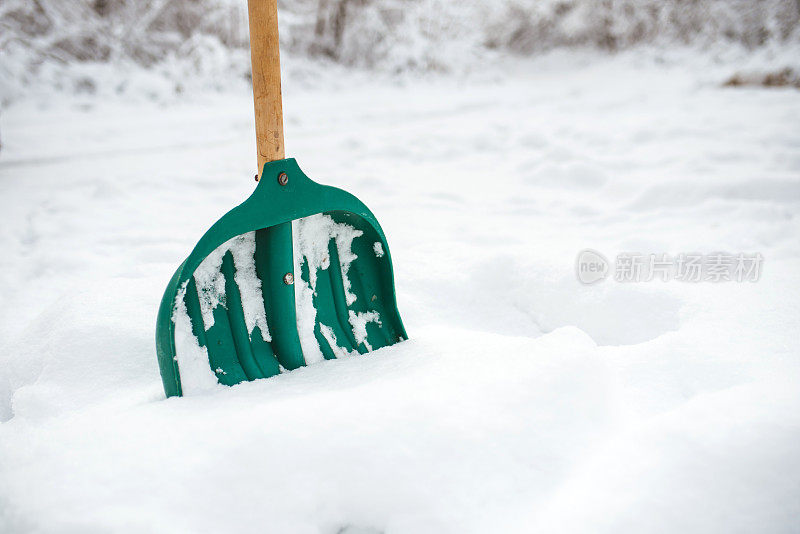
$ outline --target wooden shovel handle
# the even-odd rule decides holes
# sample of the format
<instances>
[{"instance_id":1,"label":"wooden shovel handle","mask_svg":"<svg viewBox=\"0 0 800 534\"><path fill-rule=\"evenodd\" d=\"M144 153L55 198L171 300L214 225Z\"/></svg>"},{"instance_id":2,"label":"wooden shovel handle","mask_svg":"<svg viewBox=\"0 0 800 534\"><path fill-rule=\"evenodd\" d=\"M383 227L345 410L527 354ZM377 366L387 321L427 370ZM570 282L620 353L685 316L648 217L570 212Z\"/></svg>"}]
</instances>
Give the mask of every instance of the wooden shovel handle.
<instances>
[{"instance_id":1,"label":"wooden shovel handle","mask_svg":"<svg viewBox=\"0 0 800 534\"><path fill-rule=\"evenodd\" d=\"M251 57L252 69L252 82L254 97L255 119L259 178L265 163L285 158L283 125L279 45L277 0L248 0Z\"/></svg>"}]
</instances>

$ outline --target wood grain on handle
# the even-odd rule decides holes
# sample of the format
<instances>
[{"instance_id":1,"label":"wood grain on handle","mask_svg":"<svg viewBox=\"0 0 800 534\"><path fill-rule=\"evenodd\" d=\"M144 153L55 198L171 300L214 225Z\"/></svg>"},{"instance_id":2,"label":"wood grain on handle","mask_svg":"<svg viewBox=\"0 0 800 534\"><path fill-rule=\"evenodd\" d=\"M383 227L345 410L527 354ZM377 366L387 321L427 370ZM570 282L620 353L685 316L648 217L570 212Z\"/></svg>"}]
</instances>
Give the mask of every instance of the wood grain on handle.
<instances>
[{"instance_id":1,"label":"wood grain on handle","mask_svg":"<svg viewBox=\"0 0 800 534\"><path fill-rule=\"evenodd\" d=\"M248 0L253 91L254 95L255 119L259 178L265 163L285 158L283 127L280 65L277 8L277 0Z\"/></svg>"}]
</instances>

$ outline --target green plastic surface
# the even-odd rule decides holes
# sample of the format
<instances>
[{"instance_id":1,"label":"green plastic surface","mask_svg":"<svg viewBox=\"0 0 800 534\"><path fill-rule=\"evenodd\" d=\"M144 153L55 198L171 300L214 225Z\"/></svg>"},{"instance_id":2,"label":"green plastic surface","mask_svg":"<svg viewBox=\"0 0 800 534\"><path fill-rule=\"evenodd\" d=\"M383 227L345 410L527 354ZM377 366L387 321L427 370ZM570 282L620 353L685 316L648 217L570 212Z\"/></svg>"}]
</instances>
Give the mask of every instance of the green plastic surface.
<instances>
[{"instance_id":1,"label":"green plastic surface","mask_svg":"<svg viewBox=\"0 0 800 534\"><path fill-rule=\"evenodd\" d=\"M293 158L265 164L258 187L247 200L226 214L208 230L173 276L166 289L159 309L156 330L156 347L163 384L167 396L182 396L180 373L176 357L173 315L180 288L186 283L185 303L195 337L208 351L210 364L220 383L231 385L270 376L305 365L297 329L294 286L284 283L284 276L289 272L309 282L308 265L303 263L302 273L294 273L291 221L319 213L327 214L339 223L346 223L364 233L352 243L352 251L358 257L350 265L347 275L351 285L350 292L358 297L351 305L347 305L335 240L329 239L330 264L327 269L318 271L314 301L317 317L314 333L323 355L329 359L335 358L334 351L321 331L321 325L326 325L334 333L337 344L348 352L368 352L367 343L357 343L349 319L349 313L378 312L381 323L367 323L367 342L373 350L407 339L396 305L391 255L381 227L369 209L353 195L339 189L315 183L302 172ZM224 255L221 271L225 278L226 302L214 309L214 325L206 329L203 322L193 273L207 256L230 239L254 231L256 244L255 263L257 275L260 279L271 342L264 341L257 330L251 336L248 332L235 279L235 266L230 251ZM288 174L288 183L282 187L276 178L282 173ZM384 253L377 255L374 248L379 241Z\"/></svg>"}]
</instances>

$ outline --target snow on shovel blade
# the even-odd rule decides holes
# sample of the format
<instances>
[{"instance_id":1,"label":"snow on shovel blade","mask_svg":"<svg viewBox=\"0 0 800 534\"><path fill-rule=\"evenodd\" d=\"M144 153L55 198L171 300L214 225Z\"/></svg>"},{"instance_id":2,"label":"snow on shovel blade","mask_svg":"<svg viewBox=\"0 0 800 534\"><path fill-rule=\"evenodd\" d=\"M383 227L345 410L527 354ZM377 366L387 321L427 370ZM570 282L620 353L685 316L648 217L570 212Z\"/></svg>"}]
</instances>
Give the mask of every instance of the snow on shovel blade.
<instances>
[{"instance_id":1,"label":"snow on shovel blade","mask_svg":"<svg viewBox=\"0 0 800 534\"><path fill-rule=\"evenodd\" d=\"M391 258L384 234L373 214L356 197L342 190L317 184L305 176L292 158L266 164L259 185L249 199L221 218L203 237L169 282L159 309L156 331L157 354L166 396L184 395L270 376L323 360L368 352L406 339L406 334L396 306Z\"/></svg>"}]
</instances>

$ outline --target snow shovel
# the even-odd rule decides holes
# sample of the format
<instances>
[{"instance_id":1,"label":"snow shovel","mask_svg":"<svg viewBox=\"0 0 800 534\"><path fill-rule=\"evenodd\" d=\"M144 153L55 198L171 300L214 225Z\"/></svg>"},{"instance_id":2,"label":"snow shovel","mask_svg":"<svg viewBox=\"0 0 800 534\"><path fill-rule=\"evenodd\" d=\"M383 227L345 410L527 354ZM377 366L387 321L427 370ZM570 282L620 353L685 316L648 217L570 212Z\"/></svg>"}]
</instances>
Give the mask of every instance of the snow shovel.
<instances>
[{"instance_id":1,"label":"snow shovel","mask_svg":"<svg viewBox=\"0 0 800 534\"><path fill-rule=\"evenodd\" d=\"M392 264L387 241L376 218L360 200L343 190L315 183L302 172L295 160L284 156L277 8L277 0L248 0L259 176L258 185L249 198L226 214L209 229L173 275L162 298L156 325L156 347L163 385L167 396L178 396L214 387L265 378L322 360L361 354L407 339L396 304Z\"/></svg>"}]
</instances>

